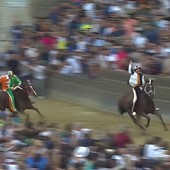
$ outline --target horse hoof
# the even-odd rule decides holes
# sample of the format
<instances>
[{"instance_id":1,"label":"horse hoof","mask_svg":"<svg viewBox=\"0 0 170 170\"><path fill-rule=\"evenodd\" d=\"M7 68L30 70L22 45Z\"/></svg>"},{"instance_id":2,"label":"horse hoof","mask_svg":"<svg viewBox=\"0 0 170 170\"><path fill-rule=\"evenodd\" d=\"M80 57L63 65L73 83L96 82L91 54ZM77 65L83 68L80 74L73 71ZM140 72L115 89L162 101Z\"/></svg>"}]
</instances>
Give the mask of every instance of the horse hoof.
<instances>
[{"instance_id":1,"label":"horse hoof","mask_svg":"<svg viewBox=\"0 0 170 170\"><path fill-rule=\"evenodd\" d=\"M148 124L144 126L147 128L150 126Z\"/></svg>"},{"instance_id":2,"label":"horse hoof","mask_svg":"<svg viewBox=\"0 0 170 170\"><path fill-rule=\"evenodd\" d=\"M142 134L144 136L148 136L149 134L145 131L143 131Z\"/></svg>"},{"instance_id":3,"label":"horse hoof","mask_svg":"<svg viewBox=\"0 0 170 170\"><path fill-rule=\"evenodd\" d=\"M142 135L148 135L146 131L146 129L142 129L141 134Z\"/></svg>"},{"instance_id":4,"label":"horse hoof","mask_svg":"<svg viewBox=\"0 0 170 170\"><path fill-rule=\"evenodd\" d=\"M145 136L146 134L145 130L144 132L143 130L141 133L142 136Z\"/></svg>"}]
</instances>

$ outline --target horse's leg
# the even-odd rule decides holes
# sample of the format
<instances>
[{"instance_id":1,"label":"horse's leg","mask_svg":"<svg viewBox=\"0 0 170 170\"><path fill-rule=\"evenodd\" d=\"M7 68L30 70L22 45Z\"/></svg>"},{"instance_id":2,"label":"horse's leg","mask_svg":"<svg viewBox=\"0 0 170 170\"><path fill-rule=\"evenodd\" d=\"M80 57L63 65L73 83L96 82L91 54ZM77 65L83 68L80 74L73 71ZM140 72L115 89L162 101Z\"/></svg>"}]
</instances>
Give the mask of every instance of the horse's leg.
<instances>
[{"instance_id":1,"label":"horse's leg","mask_svg":"<svg viewBox=\"0 0 170 170\"><path fill-rule=\"evenodd\" d=\"M31 109L37 112L40 117L44 119L46 118L40 113L41 112L37 109L39 108L36 108L36 107L32 105L29 109Z\"/></svg>"},{"instance_id":2,"label":"horse's leg","mask_svg":"<svg viewBox=\"0 0 170 170\"><path fill-rule=\"evenodd\" d=\"M20 112L23 116L24 114L25 119L25 123L29 122L30 118L29 114L26 112L22 110L22 112L20 109Z\"/></svg>"},{"instance_id":3,"label":"horse's leg","mask_svg":"<svg viewBox=\"0 0 170 170\"><path fill-rule=\"evenodd\" d=\"M140 125L141 123L141 115L139 114L136 115L136 120L137 120Z\"/></svg>"},{"instance_id":4,"label":"horse's leg","mask_svg":"<svg viewBox=\"0 0 170 170\"><path fill-rule=\"evenodd\" d=\"M30 121L30 118L29 113L24 112L25 114L25 116L26 120L25 118L26 122L28 122Z\"/></svg>"},{"instance_id":5,"label":"horse's leg","mask_svg":"<svg viewBox=\"0 0 170 170\"><path fill-rule=\"evenodd\" d=\"M160 119L165 131L169 130L168 129L161 115L158 111L155 111L153 114L157 116L158 116L159 120Z\"/></svg>"},{"instance_id":6,"label":"horse's leg","mask_svg":"<svg viewBox=\"0 0 170 170\"><path fill-rule=\"evenodd\" d=\"M146 123L145 127L148 128L150 124L150 118L146 113L142 113L142 116L146 118L147 119L147 123Z\"/></svg>"},{"instance_id":7,"label":"horse's leg","mask_svg":"<svg viewBox=\"0 0 170 170\"><path fill-rule=\"evenodd\" d=\"M140 116L139 115L137 117L138 117L136 120L135 116L133 116L131 111L129 112L128 113L131 118L133 121L137 126L140 127L142 130L145 131L145 128L140 124L139 120L140 120ZM138 113L137 114L138 114Z\"/></svg>"}]
</instances>

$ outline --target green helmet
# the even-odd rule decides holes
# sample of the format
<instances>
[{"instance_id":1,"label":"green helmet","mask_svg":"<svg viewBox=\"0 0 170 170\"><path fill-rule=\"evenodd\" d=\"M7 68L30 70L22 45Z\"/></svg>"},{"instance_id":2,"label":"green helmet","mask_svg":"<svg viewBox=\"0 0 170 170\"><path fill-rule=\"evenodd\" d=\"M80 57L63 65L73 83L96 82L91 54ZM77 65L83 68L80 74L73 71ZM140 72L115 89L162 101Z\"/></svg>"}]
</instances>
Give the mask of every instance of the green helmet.
<instances>
[{"instance_id":1,"label":"green helmet","mask_svg":"<svg viewBox=\"0 0 170 170\"><path fill-rule=\"evenodd\" d=\"M8 71L8 76L13 76L14 75L13 71Z\"/></svg>"}]
</instances>

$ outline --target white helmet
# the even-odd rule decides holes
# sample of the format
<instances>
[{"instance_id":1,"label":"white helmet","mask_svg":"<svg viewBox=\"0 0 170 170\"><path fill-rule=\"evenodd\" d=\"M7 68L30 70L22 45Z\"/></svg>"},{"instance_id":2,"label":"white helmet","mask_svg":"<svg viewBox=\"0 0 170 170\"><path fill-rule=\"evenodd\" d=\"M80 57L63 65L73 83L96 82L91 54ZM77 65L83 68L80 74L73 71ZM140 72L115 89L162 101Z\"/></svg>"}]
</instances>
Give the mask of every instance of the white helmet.
<instances>
[{"instance_id":1,"label":"white helmet","mask_svg":"<svg viewBox=\"0 0 170 170\"><path fill-rule=\"evenodd\" d=\"M8 71L8 76L13 76L14 75L13 71Z\"/></svg>"},{"instance_id":2,"label":"white helmet","mask_svg":"<svg viewBox=\"0 0 170 170\"><path fill-rule=\"evenodd\" d=\"M135 66L134 70L137 71L135 70L140 69L141 71L141 67L139 66Z\"/></svg>"}]
</instances>

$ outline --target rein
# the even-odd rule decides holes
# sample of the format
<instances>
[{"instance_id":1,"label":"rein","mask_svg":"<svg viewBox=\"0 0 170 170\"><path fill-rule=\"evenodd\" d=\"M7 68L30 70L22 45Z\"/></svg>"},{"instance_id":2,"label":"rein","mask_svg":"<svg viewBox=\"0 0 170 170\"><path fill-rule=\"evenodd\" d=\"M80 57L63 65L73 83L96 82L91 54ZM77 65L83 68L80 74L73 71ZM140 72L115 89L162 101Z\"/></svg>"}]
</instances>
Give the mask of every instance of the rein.
<instances>
[{"instance_id":1,"label":"rein","mask_svg":"<svg viewBox=\"0 0 170 170\"><path fill-rule=\"evenodd\" d=\"M152 89L148 91L146 90L147 86L147 85L152 86L148 83L146 83L143 89L148 96L151 96L148 94L153 93L154 96L155 92L155 88L153 91Z\"/></svg>"},{"instance_id":2,"label":"rein","mask_svg":"<svg viewBox=\"0 0 170 170\"><path fill-rule=\"evenodd\" d=\"M28 94L30 94L28 92L21 87L20 86L16 86L14 89L14 90L19 89L23 91Z\"/></svg>"}]
</instances>

